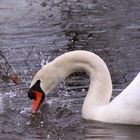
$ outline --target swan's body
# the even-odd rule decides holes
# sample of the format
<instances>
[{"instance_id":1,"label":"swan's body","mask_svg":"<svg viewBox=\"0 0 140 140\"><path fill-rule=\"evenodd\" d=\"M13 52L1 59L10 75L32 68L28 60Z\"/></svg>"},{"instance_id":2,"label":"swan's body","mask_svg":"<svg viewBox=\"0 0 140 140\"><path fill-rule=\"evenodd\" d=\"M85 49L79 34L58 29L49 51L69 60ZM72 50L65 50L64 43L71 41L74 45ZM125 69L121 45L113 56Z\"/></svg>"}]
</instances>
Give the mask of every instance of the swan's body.
<instances>
[{"instance_id":1,"label":"swan's body","mask_svg":"<svg viewBox=\"0 0 140 140\"><path fill-rule=\"evenodd\" d=\"M110 100L112 93L112 84L110 76L110 74L106 65L102 59L100 57L93 53L85 51L74 51L62 55L57 58L43 67L42 69L38 71L33 80L30 87L31 88L35 85L36 81L40 80L40 86L43 91L46 95L59 83L72 73L78 71L84 71L88 73L90 78L90 84L88 92L83 104L82 110L82 114L83 118L93 120L101 121L110 123L133 124L140 124L140 72L137 76L132 82L123 92L110 102Z\"/></svg>"}]
</instances>

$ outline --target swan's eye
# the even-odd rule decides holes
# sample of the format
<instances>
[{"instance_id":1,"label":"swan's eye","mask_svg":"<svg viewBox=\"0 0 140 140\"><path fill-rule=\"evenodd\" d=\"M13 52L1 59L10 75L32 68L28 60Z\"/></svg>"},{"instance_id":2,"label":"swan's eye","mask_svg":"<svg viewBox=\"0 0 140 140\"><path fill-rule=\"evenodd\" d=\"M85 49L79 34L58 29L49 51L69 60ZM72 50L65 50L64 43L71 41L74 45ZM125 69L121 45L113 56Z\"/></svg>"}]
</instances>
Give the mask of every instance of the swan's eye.
<instances>
[{"instance_id":1,"label":"swan's eye","mask_svg":"<svg viewBox=\"0 0 140 140\"><path fill-rule=\"evenodd\" d=\"M35 101L36 97L36 94L35 94L33 89L30 89L28 92L28 96L31 100L34 99Z\"/></svg>"}]
</instances>

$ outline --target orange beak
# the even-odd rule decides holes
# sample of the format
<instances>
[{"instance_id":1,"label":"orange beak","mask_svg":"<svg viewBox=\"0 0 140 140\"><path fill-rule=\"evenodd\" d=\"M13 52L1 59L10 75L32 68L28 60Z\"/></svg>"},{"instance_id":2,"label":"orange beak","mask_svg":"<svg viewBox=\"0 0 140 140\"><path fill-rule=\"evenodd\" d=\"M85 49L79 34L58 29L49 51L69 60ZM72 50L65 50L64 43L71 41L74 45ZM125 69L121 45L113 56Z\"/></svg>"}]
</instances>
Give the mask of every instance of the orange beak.
<instances>
[{"instance_id":1,"label":"orange beak","mask_svg":"<svg viewBox=\"0 0 140 140\"><path fill-rule=\"evenodd\" d=\"M35 90L36 99L35 99L33 104L32 111L33 114L36 113L37 110L40 106L43 101L43 96L42 92L36 91Z\"/></svg>"}]
</instances>

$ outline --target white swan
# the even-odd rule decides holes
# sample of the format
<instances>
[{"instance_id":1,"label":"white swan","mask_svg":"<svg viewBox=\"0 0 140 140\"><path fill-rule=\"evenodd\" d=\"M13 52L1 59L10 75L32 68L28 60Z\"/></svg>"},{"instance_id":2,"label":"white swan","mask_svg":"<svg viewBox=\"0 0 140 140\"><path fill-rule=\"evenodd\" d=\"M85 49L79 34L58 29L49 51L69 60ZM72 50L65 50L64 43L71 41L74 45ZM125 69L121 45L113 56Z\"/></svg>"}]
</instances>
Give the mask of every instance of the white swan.
<instances>
[{"instance_id":1,"label":"white swan","mask_svg":"<svg viewBox=\"0 0 140 140\"><path fill-rule=\"evenodd\" d=\"M34 99L34 104L32 109L32 113L35 113L38 109L40 105L43 101L45 97L50 91L56 87L56 85L62 81L68 76L72 73L78 71L84 71L88 73L90 78L90 84L89 89L83 104L82 110L82 114L83 118L93 120L101 121L105 122L112 123L131 124L140 125L140 72L128 87L120 94L110 102L112 91L112 84L110 74L106 65L100 57L93 53L86 51L73 51L64 54L58 57L54 60L46 65L36 73L31 83L28 95L30 99Z\"/></svg>"}]
</instances>

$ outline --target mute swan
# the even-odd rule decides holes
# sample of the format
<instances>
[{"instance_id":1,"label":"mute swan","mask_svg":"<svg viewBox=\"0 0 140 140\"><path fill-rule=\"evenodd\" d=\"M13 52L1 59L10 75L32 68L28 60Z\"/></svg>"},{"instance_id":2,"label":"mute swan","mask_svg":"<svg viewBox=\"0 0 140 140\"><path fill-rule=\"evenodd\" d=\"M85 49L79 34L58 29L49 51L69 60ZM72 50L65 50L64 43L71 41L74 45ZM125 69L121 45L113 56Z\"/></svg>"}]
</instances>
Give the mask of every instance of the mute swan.
<instances>
[{"instance_id":1,"label":"mute swan","mask_svg":"<svg viewBox=\"0 0 140 140\"><path fill-rule=\"evenodd\" d=\"M57 86L57 84L64 80L68 76L74 72L79 71L83 71L87 72L90 78L90 84L89 89L84 101L82 109L82 117L86 119L94 120L99 121L110 123L131 124L140 125L140 72L136 77L126 89L110 102L112 91L112 83L109 71L105 63L100 57L93 53L86 51L73 51L64 54L55 59L51 62L44 66L37 72L32 81L29 89L28 96L30 99L34 99L34 104L32 109L32 113L36 113L40 105L43 101L46 95Z\"/></svg>"}]
</instances>

